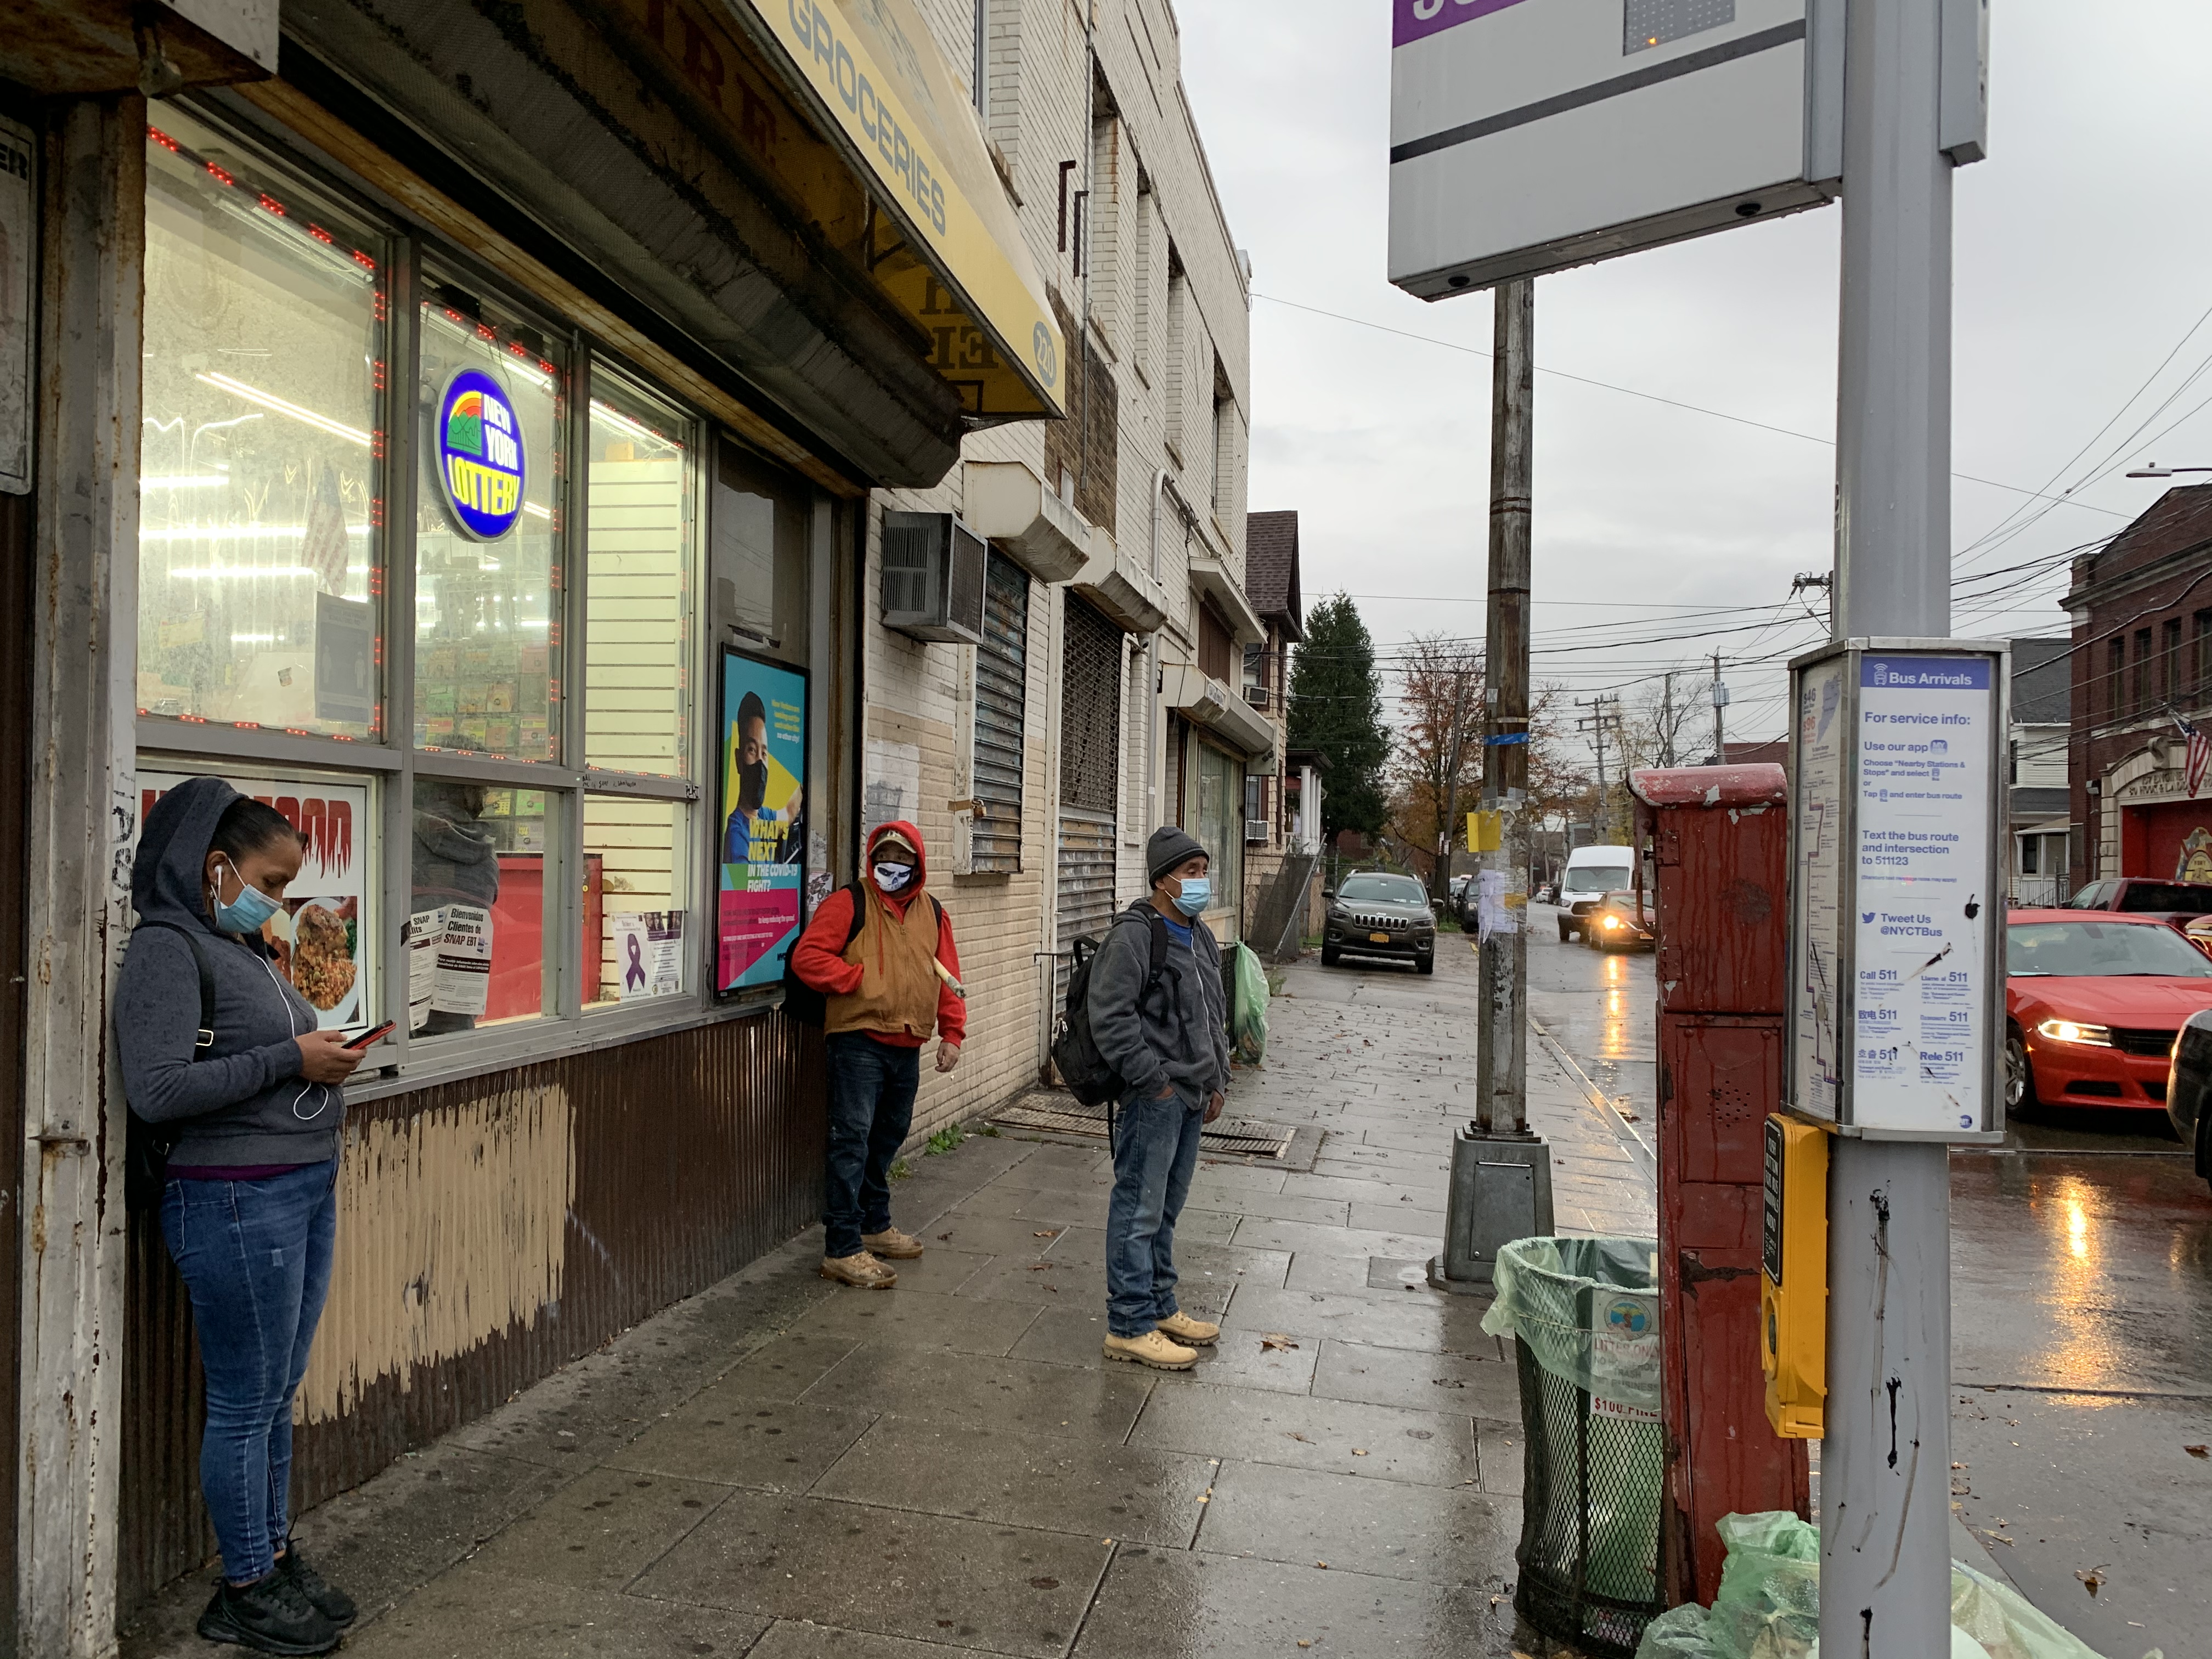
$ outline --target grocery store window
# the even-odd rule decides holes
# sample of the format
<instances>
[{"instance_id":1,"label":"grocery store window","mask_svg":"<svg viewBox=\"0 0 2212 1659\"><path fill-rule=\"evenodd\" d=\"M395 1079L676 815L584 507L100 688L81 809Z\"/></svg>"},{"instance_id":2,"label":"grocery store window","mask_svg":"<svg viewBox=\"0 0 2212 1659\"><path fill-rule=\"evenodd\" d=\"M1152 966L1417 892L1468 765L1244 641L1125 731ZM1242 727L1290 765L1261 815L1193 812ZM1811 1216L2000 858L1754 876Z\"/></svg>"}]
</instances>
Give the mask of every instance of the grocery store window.
<instances>
[{"instance_id":1,"label":"grocery store window","mask_svg":"<svg viewBox=\"0 0 2212 1659\"><path fill-rule=\"evenodd\" d=\"M595 368L590 413L586 488L586 761L595 769L672 775L689 770L692 585L696 553L695 445L692 425L678 410L601 368Z\"/></svg>"},{"instance_id":2,"label":"grocery store window","mask_svg":"<svg viewBox=\"0 0 2212 1659\"><path fill-rule=\"evenodd\" d=\"M222 112L161 106L149 136L139 674L142 812L182 777L210 772L271 803L299 828L308 854L284 913L266 930L275 960L333 1026L399 1025L370 1055L376 1089L526 1062L563 1042L561 1021L636 1034L700 1017L720 993L772 996L775 963L732 974L732 930L795 922L810 846L806 667L828 622L813 614L827 522L814 489L731 440L704 432L697 416L453 252L381 227L366 200L225 129ZM726 713L729 646L790 725L777 793L755 802ZM714 850L739 806L784 827L758 870ZM384 460L412 434L416 488L394 489Z\"/></svg>"},{"instance_id":3,"label":"grocery store window","mask_svg":"<svg viewBox=\"0 0 2212 1659\"><path fill-rule=\"evenodd\" d=\"M382 392L388 358L385 240L282 170L172 106L161 106L149 131L137 705L149 714L363 740L380 732L380 635Z\"/></svg>"},{"instance_id":4,"label":"grocery store window","mask_svg":"<svg viewBox=\"0 0 2212 1659\"><path fill-rule=\"evenodd\" d=\"M592 796L585 801L583 1005L604 1008L682 994L696 983L691 960L700 949L702 921L690 908L689 808L673 801Z\"/></svg>"},{"instance_id":5,"label":"grocery store window","mask_svg":"<svg viewBox=\"0 0 2212 1659\"><path fill-rule=\"evenodd\" d=\"M416 518L416 645L414 740L418 747L536 762L562 758L558 607L565 516L563 449L568 375L565 347L539 326L432 269L426 273L428 296L422 307L417 395L422 471Z\"/></svg>"}]
</instances>

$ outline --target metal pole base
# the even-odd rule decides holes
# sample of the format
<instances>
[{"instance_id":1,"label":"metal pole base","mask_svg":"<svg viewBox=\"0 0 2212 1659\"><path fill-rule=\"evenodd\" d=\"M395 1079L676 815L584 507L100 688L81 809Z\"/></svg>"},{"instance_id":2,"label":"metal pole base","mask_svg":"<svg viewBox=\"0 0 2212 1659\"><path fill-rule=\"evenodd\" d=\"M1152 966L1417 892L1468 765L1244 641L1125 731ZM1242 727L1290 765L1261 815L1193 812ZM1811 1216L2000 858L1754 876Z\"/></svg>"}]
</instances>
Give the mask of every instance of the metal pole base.
<instances>
[{"instance_id":1,"label":"metal pole base","mask_svg":"<svg viewBox=\"0 0 2212 1659\"><path fill-rule=\"evenodd\" d=\"M1470 1125L1455 1135L1443 1253L1430 1266L1430 1283L1442 1289L1485 1289L1491 1284L1497 1253L1506 1243L1524 1237L1549 1235L1555 1230L1548 1144L1534 1133L1483 1135Z\"/></svg>"}]
</instances>

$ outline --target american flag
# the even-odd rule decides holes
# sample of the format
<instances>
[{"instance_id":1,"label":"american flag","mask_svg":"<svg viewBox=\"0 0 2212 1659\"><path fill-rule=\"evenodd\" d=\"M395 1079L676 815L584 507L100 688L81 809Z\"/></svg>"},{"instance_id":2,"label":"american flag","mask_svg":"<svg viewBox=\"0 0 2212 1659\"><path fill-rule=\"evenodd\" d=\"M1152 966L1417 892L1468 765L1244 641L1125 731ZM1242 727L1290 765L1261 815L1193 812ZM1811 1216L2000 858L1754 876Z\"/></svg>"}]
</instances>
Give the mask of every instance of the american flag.
<instances>
[{"instance_id":1,"label":"american flag","mask_svg":"<svg viewBox=\"0 0 2212 1659\"><path fill-rule=\"evenodd\" d=\"M2186 738L2185 779L2189 796L2192 799L2197 796L2207 770L2208 761L2212 761L2212 738L2191 721L2179 721Z\"/></svg>"}]
</instances>

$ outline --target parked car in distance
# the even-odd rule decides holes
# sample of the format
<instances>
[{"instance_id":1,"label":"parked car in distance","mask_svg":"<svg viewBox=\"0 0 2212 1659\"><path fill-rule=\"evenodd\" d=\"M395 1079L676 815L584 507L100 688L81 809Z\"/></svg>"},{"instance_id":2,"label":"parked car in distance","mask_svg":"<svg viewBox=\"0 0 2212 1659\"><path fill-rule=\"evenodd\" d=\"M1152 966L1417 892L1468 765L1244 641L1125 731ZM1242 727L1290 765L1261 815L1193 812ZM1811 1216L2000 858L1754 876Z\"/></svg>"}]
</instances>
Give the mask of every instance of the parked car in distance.
<instances>
[{"instance_id":1,"label":"parked car in distance","mask_svg":"<svg viewBox=\"0 0 2212 1659\"><path fill-rule=\"evenodd\" d=\"M1555 881L1548 881L1539 885L1535 890L1534 896L1536 902L1547 904L1557 904L1559 897L1559 884Z\"/></svg>"},{"instance_id":2,"label":"parked car in distance","mask_svg":"<svg viewBox=\"0 0 2212 1659\"><path fill-rule=\"evenodd\" d=\"M1634 863L1632 850L1626 846L1588 846L1572 849L1560 882L1557 902L1568 912L1557 919L1560 942L1569 942L1579 935L1582 918L1608 893L1629 888Z\"/></svg>"},{"instance_id":3,"label":"parked car in distance","mask_svg":"<svg viewBox=\"0 0 2212 1659\"><path fill-rule=\"evenodd\" d=\"M1336 966L1344 954L1411 961L1420 974L1433 974L1436 919L1423 884L1411 875L1383 871L1356 871L1345 876L1338 888L1323 891L1328 902L1321 955L1323 966Z\"/></svg>"},{"instance_id":4,"label":"parked car in distance","mask_svg":"<svg viewBox=\"0 0 2212 1659\"><path fill-rule=\"evenodd\" d=\"M2212 884L2143 878L2118 878L2092 883L2068 899L2061 908L2144 915L2183 930L2193 920L2212 915Z\"/></svg>"},{"instance_id":5,"label":"parked car in distance","mask_svg":"<svg viewBox=\"0 0 2212 1659\"><path fill-rule=\"evenodd\" d=\"M2150 1109L2168 1106L2171 1060L2185 1022L2212 1006L2212 963L2155 915L2045 908L2006 913L2007 1013L2003 1086L2008 1114L2029 1115L2038 1105Z\"/></svg>"},{"instance_id":6,"label":"parked car in distance","mask_svg":"<svg viewBox=\"0 0 2212 1659\"><path fill-rule=\"evenodd\" d=\"M1655 942L1656 919L1647 911L1639 915L1638 896L1632 890L1607 893L1583 918L1582 931L1585 945L1601 952L1653 948Z\"/></svg>"}]
</instances>

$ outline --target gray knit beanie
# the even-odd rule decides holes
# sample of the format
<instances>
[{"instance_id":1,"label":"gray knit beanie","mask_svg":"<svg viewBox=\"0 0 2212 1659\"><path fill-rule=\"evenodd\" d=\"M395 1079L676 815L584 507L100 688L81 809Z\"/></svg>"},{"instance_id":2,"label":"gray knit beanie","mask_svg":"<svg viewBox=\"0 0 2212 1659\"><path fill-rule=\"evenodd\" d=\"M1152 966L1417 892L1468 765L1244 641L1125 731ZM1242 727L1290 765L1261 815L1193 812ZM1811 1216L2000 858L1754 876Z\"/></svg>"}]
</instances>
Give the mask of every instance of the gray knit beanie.
<instances>
[{"instance_id":1,"label":"gray knit beanie","mask_svg":"<svg viewBox=\"0 0 2212 1659\"><path fill-rule=\"evenodd\" d=\"M1194 856L1209 856L1201 844L1181 827L1164 825L1153 832L1146 845L1146 860L1149 881L1154 884L1166 873Z\"/></svg>"}]
</instances>

